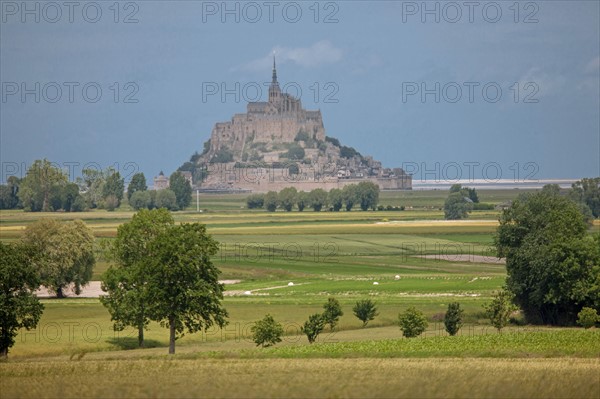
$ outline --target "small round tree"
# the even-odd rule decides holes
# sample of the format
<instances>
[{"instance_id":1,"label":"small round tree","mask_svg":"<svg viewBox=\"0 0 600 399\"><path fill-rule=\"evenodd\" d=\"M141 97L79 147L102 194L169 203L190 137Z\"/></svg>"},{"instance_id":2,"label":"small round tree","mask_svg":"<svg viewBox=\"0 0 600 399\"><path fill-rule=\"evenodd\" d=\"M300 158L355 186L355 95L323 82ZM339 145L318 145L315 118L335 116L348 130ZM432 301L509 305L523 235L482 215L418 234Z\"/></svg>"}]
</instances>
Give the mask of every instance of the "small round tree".
<instances>
[{"instance_id":1,"label":"small round tree","mask_svg":"<svg viewBox=\"0 0 600 399\"><path fill-rule=\"evenodd\" d=\"M353 312L356 317L363 322L363 328L367 325L369 321L373 320L378 314L377 309L374 302L369 299L364 300L358 300L353 308Z\"/></svg>"},{"instance_id":2,"label":"small round tree","mask_svg":"<svg viewBox=\"0 0 600 399\"><path fill-rule=\"evenodd\" d=\"M511 313L518 309L512 304L513 294L505 289L504 289L495 294L490 303L484 305L485 312L491 323L499 332L508 324Z\"/></svg>"},{"instance_id":3,"label":"small round tree","mask_svg":"<svg viewBox=\"0 0 600 399\"><path fill-rule=\"evenodd\" d=\"M444 319L444 323L446 331L452 336L456 335L462 326L462 319L463 309L460 308L460 304L457 302L448 304L448 309L445 315Z\"/></svg>"},{"instance_id":4,"label":"small round tree","mask_svg":"<svg viewBox=\"0 0 600 399\"><path fill-rule=\"evenodd\" d=\"M334 298L328 298L328 302L323 306L324 309L323 316L325 323L329 325L332 331L338 322L340 317L344 314L341 308L339 301Z\"/></svg>"},{"instance_id":5,"label":"small round tree","mask_svg":"<svg viewBox=\"0 0 600 399\"><path fill-rule=\"evenodd\" d=\"M314 314L309 316L309 320L305 322L301 329L301 330L307 337L310 344L312 344L316 340L318 336L323 330L325 326L325 321L322 314Z\"/></svg>"},{"instance_id":6,"label":"small round tree","mask_svg":"<svg viewBox=\"0 0 600 399\"><path fill-rule=\"evenodd\" d=\"M263 204L266 210L270 212L275 212L277 208L278 204L278 197L277 193L273 191L269 191L264 197Z\"/></svg>"},{"instance_id":7,"label":"small round tree","mask_svg":"<svg viewBox=\"0 0 600 399\"><path fill-rule=\"evenodd\" d=\"M597 312L595 308L585 307L578 313L578 318L577 323L583 327L587 329L593 327L598 322L600 322L600 317Z\"/></svg>"},{"instance_id":8,"label":"small round tree","mask_svg":"<svg viewBox=\"0 0 600 399\"><path fill-rule=\"evenodd\" d=\"M283 326L279 323L275 321L273 317L268 313L262 320L257 321L251 329L251 332L253 336L253 340L257 346L268 347L276 344L282 341L281 337L284 332Z\"/></svg>"},{"instance_id":9,"label":"small round tree","mask_svg":"<svg viewBox=\"0 0 600 399\"><path fill-rule=\"evenodd\" d=\"M409 338L416 337L423 333L426 329L428 325L427 319L422 312L413 307L409 307L404 313L399 314L399 324L400 328L403 332L403 336Z\"/></svg>"}]
</instances>

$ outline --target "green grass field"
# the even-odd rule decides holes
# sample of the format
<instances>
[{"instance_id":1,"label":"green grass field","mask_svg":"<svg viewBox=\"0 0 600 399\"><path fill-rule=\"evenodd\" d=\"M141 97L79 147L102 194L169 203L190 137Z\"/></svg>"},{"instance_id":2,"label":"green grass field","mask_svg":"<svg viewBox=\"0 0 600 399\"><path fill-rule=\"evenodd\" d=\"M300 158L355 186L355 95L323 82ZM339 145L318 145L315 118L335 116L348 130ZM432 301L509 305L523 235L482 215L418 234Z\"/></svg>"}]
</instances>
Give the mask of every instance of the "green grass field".
<instances>
[{"instance_id":1,"label":"green grass field","mask_svg":"<svg viewBox=\"0 0 600 399\"><path fill-rule=\"evenodd\" d=\"M308 397L598 397L600 393L600 333L597 329L555 328L512 325L499 334L484 317L482 305L502 286L506 276L504 264L497 262L492 244L499 211L476 211L467 221L443 222L443 202L447 193L442 191L382 192L381 201L383 205L402 205L413 208L398 212L274 212L244 210L246 195L201 195L201 214L192 209L174 214L176 222L203 222L221 245L214 261L222 271L221 279L241 280L238 284L227 285L224 303L229 312L229 325L222 330L216 328L178 339L176 356L167 357L168 330L152 322L146 334L146 349L137 349L137 333L130 328L120 332L113 331L109 314L96 298L44 299L45 311L36 330L20 332L6 362L0 363L1 398L8 397ZM131 219L132 211L47 214L4 210L0 214L0 240L16 241L26 226L39 218L84 219L100 241L115 238L117 226ZM340 300L344 313L336 332L325 331L313 345L309 345L299 329L310 314L320 312L329 295ZM256 348L249 333L253 323L269 312L285 327L284 341L270 349ZM397 325L398 313L413 305L425 313L431 325L420 338L404 339ZM465 325L457 337L447 337L441 320L449 302L458 301L465 310ZM366 297L376 301L380 315L365 328L352 314L353 303ZM481 190L480 201L498 204L516 197L522 190ZM99 253L92 280L98 280L109 265ZM599 231L598 220L589 231Z\"/></svg>"}]
</instances>

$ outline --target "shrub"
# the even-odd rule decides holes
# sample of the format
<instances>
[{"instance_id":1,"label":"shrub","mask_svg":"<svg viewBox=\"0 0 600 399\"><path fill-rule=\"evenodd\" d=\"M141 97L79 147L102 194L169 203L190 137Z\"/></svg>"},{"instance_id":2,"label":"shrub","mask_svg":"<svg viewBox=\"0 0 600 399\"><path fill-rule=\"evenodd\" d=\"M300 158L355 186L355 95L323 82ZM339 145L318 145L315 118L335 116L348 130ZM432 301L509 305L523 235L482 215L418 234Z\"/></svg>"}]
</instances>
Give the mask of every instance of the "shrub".
<instances>
[{"instance_id":1,"label":"shrub","mask_svg":"<svg viewBox=\"0 0 600 399\"><path fill-rule=\"evenodd\" d=\"M297 199L297 192L296 188L292 187L287 187L282 190L278 193L277 200L280 205L287 211L291 211Z\"/></svg>"},{"instance_id":2,"label":"shrub","mask_svg":"<svg viewBox=\"0 0 600 399\"><path fill-rule=\"evenodd\" d=\"M232 152L228 147L224 146L222 148L217 151L211 159L210 161L214 163L225 163L232 162L234 157Z\"/></svg>"},{"instance_id":3,"label":"shrub","mask_svg":"<svg viewBox=\"0 0 600 399\"><path fill-rule=\"evenodd\" d=\"M270 212L274 212L276 209L278 205L278 197L277 193L273 191L269 191L264 197L264 207Z\"/></svg>"},{"instance_id":4,"label":"shrub","mask_svg":"<svg viewBox=\"0 0 600 399\"><path fill-rule=\"evenodd\" d=\"M473 203L473 210L493 210L495 206L493 205L495 204L487 203Z\"/></svg>"},{"instance_id":5,"label":"shrub","mask_svg":"<svg viewBox=\"0 0 600 399\"><path fill-rule=\"evenodd\" d=\"M273 317L268 313L262 320L257 321L251 329L253 340L257 346L268 347L276 344L282 341L281 337L284 332L283 326L279 323L275 321Z\"/></svg>"},{"instance_id":6,"label":"shrub","mask_svg":"<svg viewBox=\"0 0 600 399\"><path fill-rule=\"evenodd\" d=\"M177 206L176 195L172 190L168 189L164 189L156 191L156 196L154 204L156 208L165 208L169 210L176 210Z\"/></svg>"},{"instance_id":7,"label":"shrub","mask_svg":"<svg viewBox=\"0 0 600 399\"><path fill-rule=\"evenodd\" d=\"M71 207L71 212L81 212L85 210L86 208L86 203L84 199L81 195L78 195L75 199L72 206Z\"/></svg>"},{"instance_id":8,"label":"shrub","mask_svg":"<svg viewBox=\"0 0 600 399\"><path fill-rule=\"evenodd\" d=\"M446 331L452 336L456 335L462 326L462 319L463 309L460 308L460 304L456 302L448 304L448 309L444 317L444 323Z\"/></svg>"},{"instance_id":9,"label":"shrub","mask_svg":"<svg viewBox=\"0 0 600 399\"><path fill-rule=\"evenodd\" d=\"M248 197L246 201L248 210L249 209L258 209L263 208L265 196L262 194L253 194Z\"/></svg>"},{"instance_id":10,"label":"shrub","mask_svg":"<svg viewBox=\"0 0 600 399\"><path fill-rule=\"evenodd\" d=\"M461 219L468 218L468 213L472 210L473 206L472 203L467 202L464 197L462 193L458 192L454 192L448 196L444 204L445 220L457 220Z\"/></svg>"},{"instance_id":11,"label":"shrub","mask_svg":"<svg viewBox=\"0 0 600 399\"><path fill-rule=\"evenodd\" d=\"M352 147L342 146L340 148L340 157L348 159L357 156L361 156L361 154Z\"/></svg>"},{"instance_id":12,"label":"shrub","mask_svg":"<svg viewBox=\"0 0 600 399\"><path fill-rule=\"evenodd\" d=\"M298 165L299 164L293 163L288 166L288 174L291 176L297 175L300 173L300 169Z\"/></svg>"},{"instance_id":13,"label":"shrub","mask_svg":"<svg viewBox=\"0 0 600 399\"><path fill-rule=\"evenodd\" d=\"M339 147L341 146L339 140L335 138L327 136L325 137L325 141L330 143L337 147Z\"/></svg>"},{"instance_id":14,"label":"shrub","mask_svg":"<svg viewBox=\"0 0 600 399\"><path fill-rule=\"evenodd\" d=\"M310 138L307 132L300 130L297 134L294 140L297 142L299 141L303 141L305 142L309 140Z\"/></svg>"},{"instance_id":15,"label":"shrub","mask_svg":"<svg viewBox=\"0 0 600 399\"><path fill-rule=\"evenodd\" d=\"M577 323L583 327L587 329L592 327L598 322L600 322L600 317L595 309L588 307L583 307L581 311L578 314L578 318Z\"/></svg>"},{"instance_id":16,"label":"shrub","mask_svg":"<svg viewBox=\"0 0 600 399\"><path fill-rule=\"evenodd\" d=\"M299 211L302 212L309 202L309 194L303 191L299 191L297 197L297 206Z\"/></svg>"},{"instance_id":17,"label":"shrub","mask_svg":"<svg viewBox=\"0 0 600 399\"><path fill-rule=\"evenodd\" d=\"M129 204L135 211L146 208L150 208L151 204L151 197L149 191L135 191L131 196L129 200Z\"/></svg>"},{"instance_id":18,"label":"shrub","mask_svg":"<svg viewBox=\"0 0 600 399\"><path fill-rule=\"evenodd\" d=\"M340 317L344 315L340 305L339 301L334 298L328 298L328 302L322 307L324 308L323 317L326 325L328 323L332 331L338 322Z\"/></svg>"},{"instance_id":19,"label":"shrub","mask_svg":"<svg viewBox=\"0 0 600 399\"><path fill-rule=\"evenodd\" d=\"M308 195L308 200L310 204L314 211L319 212L325 206L327 206L328 197L328 193L322 189L318 188L311 191Z\"/></svg>"},{"instance_id":20,"label":"shrub","mask_svg":"<svg viewBox=\"0 0 600 399\"><path fill-rule=\"evenodd\" d=\"M375 303L369 299L364 300L358 300L353 308L353 312L356 317L363 322L363 327L364 327L379 314L376 307Z\"/></svg>"},{"instance_id":21,"label":"shrub","mask_svg":"<svg viewBox=\"0 0 600 399\"><path fill-rule=\"evenodd\" d=\"M340 189L334 189L336 188L329 190L328 197L328 203L331 204L332 208L333 211L337 212L342 208L343 204L343 197L342 190Z\"/></svg>"},{"instance_id":22,"label":"shrub","mask_svg":"<svg viewBox=\"0 0 600 399\"><path fill-rule=\"evenodd\" d=\"M403 332L403 336L409 338L416 337L423 333L426 329L428 325L427 319L422 312L413 307L409 307L404 313L399 314L399 324L400 328Z\"/></svg>"},{"instance_id":23,"label":"shrub","mask_svg":"<svg viewBox=\"0 0 600 399\"><path fill-rule=\"evenodd\" d=\"M305 154L305 150L299 145L295 143L292 143L289 147L288 151L281 156L292 160L300 160L304 158Z\"/></svg>"},{"instance_id":24,"label":"shrub","mask_svg":"<svg viewBox=\"0 0 600 399\"><path fill-rule=\"evenodd\" d=\"M110 195L105 198L104 205L105 209L109 211L114 211L119 205L119 199L114 195Z\"/></svg>"},{"instance_id":25,"label":"shrub","mask_svg":"<svg viewBox=\"0 0 600 399\"><path fill-rule=\"evenodd\" d=\"M511 313L517 309L512 303L513 295L512 293L506 290L502 290L495 295L490 303L484 305L486 315L490 320L491 323L500 333L502 328L508 324Z\"/></svg>"},{"instance_id":26,"label":"shrub","mask_svg":"<svg viewBox=\"0 0 600 399\"><path fill-rule=\"evenodd\" d=\"M308 341L312 344L316 340L318 336L323 330L325 326L325 320L321 314L314 314L309 316L309 320L305 322L301 329L302 332L307 335Z\"/></svg>"}]
</instances>

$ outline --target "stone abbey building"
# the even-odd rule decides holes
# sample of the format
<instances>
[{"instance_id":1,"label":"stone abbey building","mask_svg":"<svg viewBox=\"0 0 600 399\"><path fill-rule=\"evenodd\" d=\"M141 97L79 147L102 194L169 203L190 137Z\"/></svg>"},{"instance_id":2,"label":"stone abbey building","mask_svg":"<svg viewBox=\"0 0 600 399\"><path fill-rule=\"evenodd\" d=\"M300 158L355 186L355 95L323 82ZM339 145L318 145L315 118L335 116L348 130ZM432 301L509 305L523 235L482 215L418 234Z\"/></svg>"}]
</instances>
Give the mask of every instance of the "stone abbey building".
<instances>
[{"instance_id":1,"label":"stone abbey building","mask_svg":"<svg viewBox=\"0 0 600 399\"><path fill-rule=\"evenodd\" d=\"M247 113L235 114L231 121L216 123L211 134L211 147L208 156L211 157L225 146L237 154L244 154L246 141L270 143L268 142L293 143L298 131L304 131L311 135L315 140L323 142L325 138L325 131L320 110L310 111L302 108L301 100L281 91L277 78L276 66L274 60L271 84L269 88L269 95L268 102L250 102L247 106Z\"/></svg>"},{"instance_id":2,"label":"stone abbey building","mask_svg":"<svg viewBox=\"0 0 600 399\"><path fill-rule=\"evenodd\" d=\"M204 146L204 152L190 161L194 163L194 182L200 189L210 191L251 191L255 192L278 191L286 187L293 186L300 190L308 191L315 188L332 189L366 180L374 182L383 190L403 190L412 188L412 177L399 168L385 168L371 157L362 155L352 148L341 145L338 140L326 136L321 110L307 110L302 107L301 100L281 91L277 77L275 58L267 102L249 102L245 113L235 114L230 121L215 123L210 139Z\"/></svg>"}]
</instances>

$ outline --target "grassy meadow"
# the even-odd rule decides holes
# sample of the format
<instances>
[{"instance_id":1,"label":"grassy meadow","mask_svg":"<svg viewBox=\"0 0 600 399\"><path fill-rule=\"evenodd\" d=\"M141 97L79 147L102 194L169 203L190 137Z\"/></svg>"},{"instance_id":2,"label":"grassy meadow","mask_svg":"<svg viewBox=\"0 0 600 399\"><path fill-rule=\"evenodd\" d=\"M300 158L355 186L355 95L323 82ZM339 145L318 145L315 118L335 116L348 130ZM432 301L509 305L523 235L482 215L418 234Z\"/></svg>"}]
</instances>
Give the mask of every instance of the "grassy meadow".
<instances>
[{"instance_id":1,"label":"grassy meadow","mask_svg":"<svg viewBox=\"0 0 600 399\"><path fill-rule=\"evenodd\" d=\"M407 207L406 211L350 212L268 212L244 209L246 195L200 195L200 213L194 207L174 214L176 222L201 222L221 245L214 261L222 271L221 279L240 281L226 286L225 306L229 312L229 325L222 330L214 328L178 339L176 356L167 356L168 330L151 322L144 349L137 349L137 333L130 328L120 332L113 331L110 316L97 298L42 299L46 309L36 330L20 332L6 362L0 363L1 397L23 397L405 397L598 397L600 393L600 333L597 329L559 328L522 325L519 315L500 335L484 317L482 305L503 285L506 275L504 264L496 258L492 244L499 211L474 211L466 221L444 221L442 208L447 191L382 192L381 204ZM0 212L0 240L16 241L26 226L40 218L83 219L100 241L115 238L117 228L134 214L126 205L116 212L48 213ZM329 295L339 300L345 313L335 331L325 330L311 346L299 329L310 314L320 312ZM284 341L269 349L257 348L251 340L250 326L268 312L284 325ZM412 305L425 312L430 326L420 338L404 339L397 325L398 313ZM442 319L449 302L459 301L465 310L465 325L456 338L447 336ZM378 303L379 315L365 327L351 312L354 302L369 297ZM480 190L480 202L499 204L514 198L524 190ZM98 280L109 265L100 252L92 280ZM589 232L600 230L597 220Z\"/></svg>"}]
</instances>

